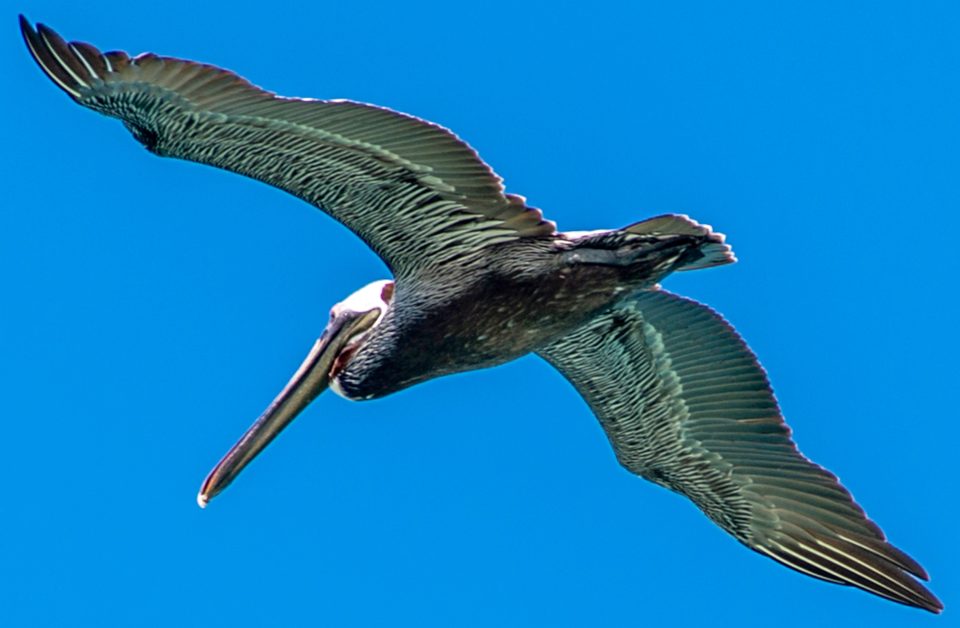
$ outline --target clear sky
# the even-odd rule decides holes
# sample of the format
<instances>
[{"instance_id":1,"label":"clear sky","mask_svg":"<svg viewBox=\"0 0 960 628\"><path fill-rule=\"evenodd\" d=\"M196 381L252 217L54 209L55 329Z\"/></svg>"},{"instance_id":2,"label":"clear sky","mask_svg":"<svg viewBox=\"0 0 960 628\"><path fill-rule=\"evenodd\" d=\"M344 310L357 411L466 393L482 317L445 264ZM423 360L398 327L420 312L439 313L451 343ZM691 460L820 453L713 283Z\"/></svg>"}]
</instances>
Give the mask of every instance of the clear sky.
<instances>
[{"instance_id":1,"label":"clear sky","mask_svg":"<svg viewBox=\"0 0 960 628\"><path fill-rule=\"evenodd\" d=\"M623 3L285 2L133 3L24 0L0 18L4 192L0 217L0 359L6 445L0 463L5 506L0 521L0 623L9 626L591 626L828 626L853 619L862 626L952 625L960 596L957 526L957 280L960 21L952 3L793 3ZM193 496L207 471L282 387L325 324L329 307L368 281L387 276L385 267L358 239L320 212L265 185L211 168L153 157L117 123L74 105L32 63L16 29L17 11L105 50L150 51L223 65L282 95L353 99L384 105L441 123L468 140L517 192L566 229L615 228L661 212L685 212L727 234L740 263L668 279L666 287L713 305L735 324L764 362L803 452L837 473L892 541L923 563L947 609L940 618L797 574L741 547L686 501L621 470L588 408L562 378L534 356L496 369L433 381L379 401L354 404L327 393L207 509L199 510Z\"/></svg>"}]
</instances>

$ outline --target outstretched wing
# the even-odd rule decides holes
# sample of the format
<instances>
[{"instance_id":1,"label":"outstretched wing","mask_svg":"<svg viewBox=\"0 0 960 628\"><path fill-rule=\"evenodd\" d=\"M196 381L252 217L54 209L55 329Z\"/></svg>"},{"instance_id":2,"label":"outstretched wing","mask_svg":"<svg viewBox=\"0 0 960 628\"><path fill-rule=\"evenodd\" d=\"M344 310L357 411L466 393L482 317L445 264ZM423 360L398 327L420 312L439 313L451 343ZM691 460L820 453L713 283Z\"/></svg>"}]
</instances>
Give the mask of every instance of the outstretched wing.
<instances>
[{"instance_id":1,"label":"outstretched wing","mask_svg":"<svg viewBox=\"0 0 960 628\"><path fill-rule=\"evenodd\" d=\"M752 352L729 324L710 308L664 291L654 291L633 298L541 351L541 355L566 376L591 406L603 426L621 464L633 473L687 496L715 522L745 545L803 573L837 583L852 585L897 602L939 613L943 605L910 575L928 579L920 564L887 542L883 533L863 512L833 474L804 458L793 443L765 374Z\"/></svg>"},{"instance_id":2,"label":"outstretched wing","mask_svg":"<svg viewBox=\"0 0 960 628\"><path fill-rule=\"evenodd\" d=\"M21 15L21 29L30 52L47 75L77 103L121 120L141 143L156 154L205 163L254 178L287 191L319 207L359 235L400 276L415 274L420 269L449 263L470 250L523 237L553 234L555 225L543 220L539 210L526 207L523 197L505 194L499 177L477 156L475 151L449 131L437 125L383 108L355 102L283 98L259 88L232 73L209 65L148 54L131 58L124 52L103 53L87 43L68 42L40 23L35 31Z\"/></svg>"}]
</instances>

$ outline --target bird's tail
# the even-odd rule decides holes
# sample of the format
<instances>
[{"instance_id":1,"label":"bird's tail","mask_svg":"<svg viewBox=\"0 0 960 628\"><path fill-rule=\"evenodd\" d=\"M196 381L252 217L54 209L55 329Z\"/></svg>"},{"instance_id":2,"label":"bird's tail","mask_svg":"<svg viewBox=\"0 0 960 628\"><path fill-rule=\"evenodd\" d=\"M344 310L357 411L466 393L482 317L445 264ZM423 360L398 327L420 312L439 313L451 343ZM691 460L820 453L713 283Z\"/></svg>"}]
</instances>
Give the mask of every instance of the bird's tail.
<instances>
[{"instance_id":1,"label":"bird's tail","mask_svg":"<svg viewBox=\"0 0 960 628\"><path fill-rule=\"evenodd\" d=\"M730 246L726 244L724 234L712 231L710 225L703 225L682 214L666 214L638 222L623 228L622 231L638 235L661 236L685 235L697 237L701 242L700 246L691 250L672 270L685 271L711 267L735 262L736 258Z\"/></svg>"}]
</instances>

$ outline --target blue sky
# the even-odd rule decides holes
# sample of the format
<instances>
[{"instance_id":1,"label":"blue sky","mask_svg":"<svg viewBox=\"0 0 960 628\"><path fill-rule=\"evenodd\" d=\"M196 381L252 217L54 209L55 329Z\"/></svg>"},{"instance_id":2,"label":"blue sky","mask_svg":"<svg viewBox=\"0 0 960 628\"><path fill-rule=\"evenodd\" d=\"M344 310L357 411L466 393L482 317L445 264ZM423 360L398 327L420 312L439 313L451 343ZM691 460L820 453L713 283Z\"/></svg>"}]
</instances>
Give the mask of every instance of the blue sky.
<instances>
[{"instance_id":1,"label":"blue sky","mask_svg":"<svg viewBox=\"0 0 960 628\"><path fill-rule=\"evenodd\" d=\"M512 2L456 3L204 3L200 6L26 1L7 14L0 49L8 96L0 100L5 198L0 216L0 344L7 447L0 461L6 504L0 526L0 623L11 626L328 625L505 626L670 625L812 626L854 618L868 626L951 625L960 594L956 532L957 337L958 127L958 12L948 3L797 3L792 9L740 3L523 4ZM711 304L730 319L762 358L803 452L837 473L892 541L923 563L948 610L940 618L801 576L739 546L681 498L622 472L586 405L548 365L531 356L504 367L432 381L379 401L356 404L325 394L211 507L201 512L193 498L205 473L281 388L326 322L328 307L387 270L359 240L317 210L261 184L202 166L151 157L117 123L75 106L34 67L17 33L15 10L105 50L149 51L219 64L283 95L364 100L422 116L456 130L505 178L508 190L525 195L564 229L615 228L661 212L684 212L725 232L741 260L737 265L670 278L666 287Z\"/></svg>"}]
</instances>

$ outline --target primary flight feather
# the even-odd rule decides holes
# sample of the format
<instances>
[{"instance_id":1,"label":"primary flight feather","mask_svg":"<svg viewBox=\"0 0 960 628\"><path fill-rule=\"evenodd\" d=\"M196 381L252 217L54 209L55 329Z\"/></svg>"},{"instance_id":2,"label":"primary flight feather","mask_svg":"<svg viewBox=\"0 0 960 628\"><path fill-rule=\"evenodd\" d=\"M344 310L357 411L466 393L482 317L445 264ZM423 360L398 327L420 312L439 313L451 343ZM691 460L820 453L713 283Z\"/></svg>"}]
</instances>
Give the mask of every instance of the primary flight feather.
<instances>
[{"instance_id":1,"label":"primary flight feather","mask_svg":"<svg viewBox=\"0 0 960 628\"><path fill-rule=\"evenodd\" d=\"M66 41L41 23L35 29L21 16L21 29L29 51L48 77L77 103L120 120L151 153L209 164L255 178L305 199L348 227L384 259L396 278L367 285L333 308L329 325L284 390L208 476L197 499L205 506L304 408L328 386L349 399L377 398L433 377L499 364L535 351L564 374L591 405L624 468L690 498L712 520L745 545L796 570L821 579L853 586L900 603L939 613L943 605L915 578L928 579L923 567L889 542L832 474L802 456L794 445L762 366L738 334L720 315L700 304L659 289L659 282L673 271L706 268L736 261L722 235L681 215L658 216L617 230L560 233L521 197L505 193L501 180L464 141L438 125L387 109L357 102L284 98L261 89L232 73L209 65L149 54L103 53L89 44Z\"/></svg>"}]
</instances>

